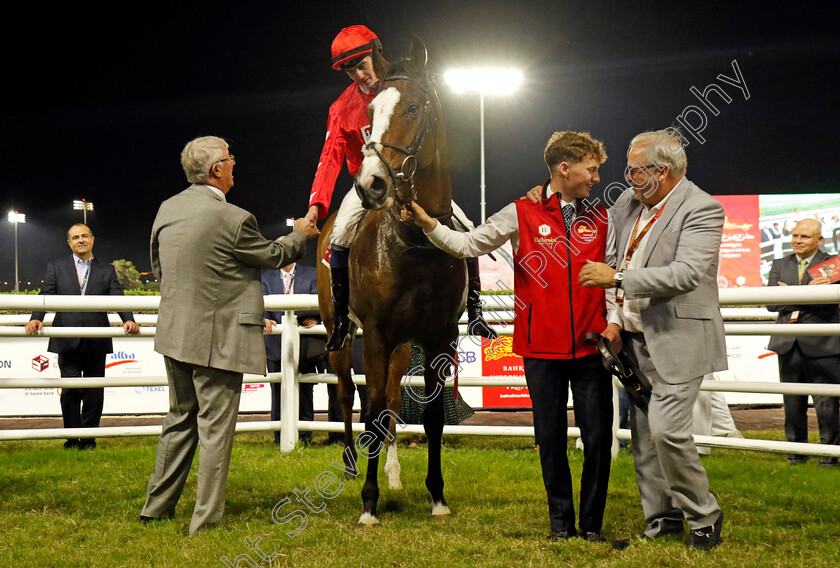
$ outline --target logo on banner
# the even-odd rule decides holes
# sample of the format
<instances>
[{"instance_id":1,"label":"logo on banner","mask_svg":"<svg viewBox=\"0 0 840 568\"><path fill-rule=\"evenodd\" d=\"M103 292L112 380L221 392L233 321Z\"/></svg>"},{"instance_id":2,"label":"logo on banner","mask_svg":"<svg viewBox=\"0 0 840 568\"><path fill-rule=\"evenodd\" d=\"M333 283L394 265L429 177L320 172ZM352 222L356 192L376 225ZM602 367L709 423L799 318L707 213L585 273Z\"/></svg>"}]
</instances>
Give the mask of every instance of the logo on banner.
<instances>
[{"instance_id":1,"label":"logo on banner","mask_svg":"<svg viewBox=\"0 0 840 568\"><path fill-rule=\"evenodd\" d=\"M512 347L514 339L510 336L502 336L488 346L483 349L484 375L520 375L524 374L523 360L520 356L514 355Z\"/></svg>"},{"instance_id":2,"label":"logo on banner","mask_svg":"<svg viewBox=\"0 0 840 568\"><path fill-rule=\"evenodd\" d=\"M109 354L108 358L111 362L106 363L106 368L110 368L115 366L120 365L131 363L137 363L138 361L135 357L135 353L127 353L123 351L119 351L114 353Z\"/></svg>"},{"instance_id":3,"label":"logo on banner","mask_svg":"<svg viewBox=\"0 0 840 568\"><path fill-rule=\"evenodd\" d=\"M9 360L2 360L4 361L0 361L0 368L8 368L8 369L12 368L12 362Z\"/></svg>"},{"instance_id":4,"label":"logo on banner","mask_svg":"<svg viewBox=\"0 0 840 568\"><path fill-rule=\"evenodd\" d=\"M519 376L524 377L524 360L513 352L513 338L509 336L501 336L491 345L483 349L482 376ZM531 402L527 387L489 387L485 386L482 390L482 398L484 407L531 407Z\"/></svg>"},{"instance_id":5,"label":"logo on banner","mask_svg":"<svg viewBox=\"0 0 840 568\"><path fill-rule=\"evenodd\" d=\"M166 392L167 387L163 386L138 386L134 388L136 394L140 395L146 392Z\"/></svg>"},{"instance_id":6,"label":"logo on banner","mask_svg":"<svg viewBox=\"0 0 840 568\"><path fill-rule=\"evenodd\" d=\"M135 353L121 350L113 353L109 354L106 364L106 369L110 369L115 373L122 375L137 375L142 373L142 363L140 359L135 356Z\"/></svg>"},{"instance_id":7,"label":"logo on banner","mask_svg":"<svg viewBox=\"0 0 840 568\"><path fill-rule=\"evenodd\" d=\"M261 383L255 384L243 384L241 390L242 393L251 392L255 392L265 387L265 384Z\"/></svg>"},{"instance_id":8,"label":"logo on banner","mask_svg":"<svg viewBox=\"0 0 840 568\"><path fill-rule=\"evenodd\" d=\"M32 359L31 364L33 369L40 373L47 369L49 366L49 358L44 355L39 355Z\"/></svg>"},{"instance_id":9,"label":"logo on banner","mask_svg":"<svg viewBox=\"0 0 840 568\"><path fill-rule=\"evenodd\" d=\"M543 224L538 227L538 231L540 235L544 236L548 236L551 232L551 227L547 224Z\"/></svg>"}]
</instances>

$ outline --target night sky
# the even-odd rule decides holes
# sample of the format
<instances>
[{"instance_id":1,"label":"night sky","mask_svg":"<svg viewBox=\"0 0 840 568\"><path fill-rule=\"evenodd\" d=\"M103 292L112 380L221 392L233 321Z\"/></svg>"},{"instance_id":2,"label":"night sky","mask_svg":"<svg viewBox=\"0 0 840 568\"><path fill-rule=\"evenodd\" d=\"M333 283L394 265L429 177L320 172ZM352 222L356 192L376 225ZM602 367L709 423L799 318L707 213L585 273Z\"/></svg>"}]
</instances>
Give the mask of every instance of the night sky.
<instances>
[{"instance_id":1,"label":"night sky","mask_svg":"<svg viewBox=\"0 0 840 568\"><path fill-rule=\"evenodd\" d=\"M712 94L718 117L707 110L703 145L690 137L688 177L711 194L840 192L840 161L838 157L840 38L828 2L500 2L444 2L79 2L56 7L12 5L2 15L3 126L0 189L0 289L11 289L14 272L13 225L5 221L7 210L18 210L28 216L19 233L21 279L36 288L49 259L69 253L63 233L83 216L72 208L72 200L84 198L96 204L87 221L96 236L95 255L104 260L124 258L149 271L148 236L159 203L187 186L178 158L186 141L210 133L228 139L238 162L229 201L254 212L267 238L286 234L285 218L304 215L325 132L328 108L350 80L330 68L330 43L343 26L364 23L381 37L387 59L396 60L406 51L411 33L426 41L431 69L441 74L450 67L483 64L521 66L526 82L516 95L485 99L488 216L548 177L541 152L552 131L567 129L588 131L605 142L609 159L602 168L600 189L622 178L627 141L639 131L672 125L690 104L702 107L689 88L703 90L714 81L732 98L729 104ZM479 220L479 96L451 93L441 79L438 85L449 137L454 197L473 221ZM719 73L734 78L732 61L736 60L751 97L717 79ZM331 212L352 183L345 169L337 184Z\"/></svg>"}]
</instances>

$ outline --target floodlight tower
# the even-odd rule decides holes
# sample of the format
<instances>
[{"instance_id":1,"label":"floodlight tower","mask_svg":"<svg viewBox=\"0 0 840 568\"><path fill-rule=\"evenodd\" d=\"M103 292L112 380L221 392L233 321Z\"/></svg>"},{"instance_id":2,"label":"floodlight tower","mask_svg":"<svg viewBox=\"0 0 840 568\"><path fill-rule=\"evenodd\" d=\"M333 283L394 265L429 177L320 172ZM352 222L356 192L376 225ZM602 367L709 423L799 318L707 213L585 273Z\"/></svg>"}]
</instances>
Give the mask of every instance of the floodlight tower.
<instances>
[{"instance_id":1,"label":"floodlight tower","mask_svg":"<svg viewBox=\"0 0 840 568\"><path fill-rule=\"evenodd\" d=\"M516 91L523 79L521 71L509 68L492 68L485 67L472 69L452 70L446 72L444 76L445 80L455 92L477 91L479 95L480 109L480 149L481 155L480 164L481 222L485 222L486 214L485 154L484 99L485 94L510 94Z\"/></svg>"}]
</instances>

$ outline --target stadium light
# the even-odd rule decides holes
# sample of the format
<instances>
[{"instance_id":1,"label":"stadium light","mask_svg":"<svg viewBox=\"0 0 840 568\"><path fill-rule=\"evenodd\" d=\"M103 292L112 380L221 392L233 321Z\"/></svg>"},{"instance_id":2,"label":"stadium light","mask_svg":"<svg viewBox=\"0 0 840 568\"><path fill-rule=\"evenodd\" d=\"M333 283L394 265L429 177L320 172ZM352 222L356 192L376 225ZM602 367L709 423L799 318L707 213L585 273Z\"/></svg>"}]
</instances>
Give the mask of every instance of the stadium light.
<instances>
[{"instance_id":1,"label":"stadium light","mask_svg":"<svg viewBox=\"0 0 840 568\"><path fill-rule=\"evenodd\" d=\"M522 71L510 68L497 68L481 67L483 68L465 69L459 70L455 69L448 71L444 74L444 79L456 93L475 91L479 93L480 109L480 128L481 170L480 182L481 202L481 223L485 221L486 213L485 156L484 113L484 94L510 94L516 91L523 81Z\"/></svg>"},{"instance_id":2,"label":"stadium light","mask_svg":"<svg viewBox=\"0 0 840 568\"><path fill-rule=\"evenodd\" d=\"M8 221L14 224L15 246L15 274L14 291L19 293L19 266L18 243L18 224L25 223L25 214L22 214L16 211L10 211L8 214Z\"/></svg>"},{"instance_id":3,"label":"stadium light","mask_svg":"<svg viewBox=\"0 0 840 568\"><path fill-rule=\"evenodd\" d=\"M94 207L94 203L86 201L84 198L80 200L73 200L73 206L74 210L83 210L83 222L86 226L87 224L86 216L88 211L93 211Z\"/></svg>"}]
</instances>

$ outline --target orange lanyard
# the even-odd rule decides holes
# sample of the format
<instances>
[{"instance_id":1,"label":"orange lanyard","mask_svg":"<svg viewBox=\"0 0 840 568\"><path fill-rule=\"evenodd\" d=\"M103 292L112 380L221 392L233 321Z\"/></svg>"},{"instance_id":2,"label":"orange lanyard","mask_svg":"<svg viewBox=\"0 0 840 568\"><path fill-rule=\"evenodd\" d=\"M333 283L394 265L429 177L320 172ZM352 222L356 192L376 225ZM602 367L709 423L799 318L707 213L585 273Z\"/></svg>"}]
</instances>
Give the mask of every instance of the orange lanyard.
<instances>
[{"instance_id":1,"label":"orange lanyard","mask_svg":"<svg viewBox=\"0 0 840 568\"><path fill-rule=\"evenodd\" d=\"M634 225L633 231L631 235L631 243L627 251L624 262L629 263L633 255L643 238L661 214L664 209L667 199L666 200L659 209L651 220L647 223L638 236L636 234L642 214L641 212Z\"/></svg>"}]
</instances>

